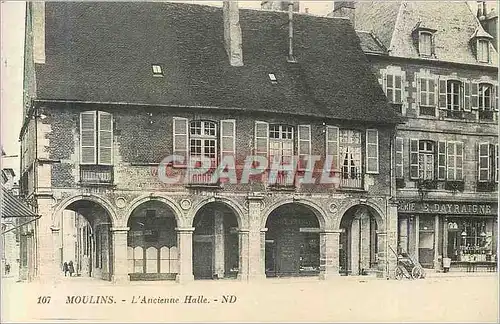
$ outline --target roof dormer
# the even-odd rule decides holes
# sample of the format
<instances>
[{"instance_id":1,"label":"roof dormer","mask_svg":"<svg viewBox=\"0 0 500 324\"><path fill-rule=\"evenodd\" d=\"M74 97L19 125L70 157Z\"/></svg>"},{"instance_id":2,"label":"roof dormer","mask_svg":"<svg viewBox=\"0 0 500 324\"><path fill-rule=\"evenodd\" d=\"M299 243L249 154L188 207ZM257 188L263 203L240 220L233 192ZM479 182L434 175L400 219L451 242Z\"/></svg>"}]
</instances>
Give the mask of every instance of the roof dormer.
<instances>
[{"instance_id":1,"label":"roof dormer","mask_svg":"<svg viewBox=\"0 0 500 324\"><path fill-rule=\"evenodd\" d=\"M416 25L412 31L412 36L415 46L416 47L420 57L429 58L435 58L435 45L434 34L436 33L437 29L431 27L424 24L423 22L419 21Z\"/></svg>"},{"instance_id":2,"label":"roof dormer","mask_svg":"<svg viewBox=\"0 0 500 324\"><path fill-rule=\"evenodd\" d=\"M493 37L489 34L482 28L478 27L473 34L470 39L470 44L478 62L485 63L490 63L491 58L490 51L490 43Z\"/></svg>"}]
</instances>

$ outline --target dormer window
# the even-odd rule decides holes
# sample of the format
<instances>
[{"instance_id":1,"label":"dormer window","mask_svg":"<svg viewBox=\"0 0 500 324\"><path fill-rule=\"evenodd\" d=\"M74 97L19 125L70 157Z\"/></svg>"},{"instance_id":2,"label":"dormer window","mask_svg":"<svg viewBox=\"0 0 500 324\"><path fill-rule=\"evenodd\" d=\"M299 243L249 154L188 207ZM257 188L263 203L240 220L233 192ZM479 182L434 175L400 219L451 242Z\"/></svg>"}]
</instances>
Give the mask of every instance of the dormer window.
<instances>
[{"instance_id":1,"label":"dormer window","mask_svg":"<svg viewBox=\"0 0 500 324\"><path fill-rule=\"evenodd\" d=\"M435 57L434 47L435 49L434 42L434 35L437 31L436 29L425 26L423 22L418 22L414 28L412 32L412 36L414 41L414 44L417 48L419 56L424 57Z\"/></svg>"},{"instance_id":2,"label":"dormer window","mask_svg":"<svg viewBox=\"0 0 500 324\"><path fill-rule=\"evenodd\" d=\"M161 65L155 64L153 64L152 67L153 76L158 77L162 77L163 75L163 71Z\"/></svg>"},{"instance_id":3,"label":"dormer window","mask_svg":"<svg viewBox=\"0 0 500 324\"><path fill-rule=\"evenodd\" d=\"M489 41L485 39L478 39L477 42L477 60L480 62L485 62L485 63L489 62Z\"/></svg>"},{"instance_id":4,"label":"dormer window","mask_svg":"<svg viewBox=\"0 0 500 324\"><path fill-rule=\"evenodd\" d=\"M420 32L419 39L419 52L421 56L431 56L432 54L432 34L428 32Z\"/></svg>"}]
</instances>

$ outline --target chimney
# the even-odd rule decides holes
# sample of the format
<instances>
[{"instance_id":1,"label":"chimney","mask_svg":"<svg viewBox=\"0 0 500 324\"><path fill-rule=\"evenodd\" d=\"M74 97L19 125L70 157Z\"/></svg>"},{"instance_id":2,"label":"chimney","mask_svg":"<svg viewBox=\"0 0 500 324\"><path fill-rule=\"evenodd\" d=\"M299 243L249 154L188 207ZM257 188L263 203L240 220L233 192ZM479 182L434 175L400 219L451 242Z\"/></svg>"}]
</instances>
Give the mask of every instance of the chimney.
<instances>
[{"instance_id":1,"label":"chimney","mask_svg":"<svg viewBox=\"0 0 500 324\"><path fill-rule=\"evenodd\" d=\"M242 39L241 27L240 26L239 17L238 0L224 0L223 5L223 12L224 34L225 47L229 60L230 64L233 66L243 66Z\"/></svg>"},{"instance_id":2,"label":"chimney","mask_svg":"<svg viewBox=\"0 0 500 324\"><path fill-rule=\"evenodd\" d=\"M33 37L33 52L34 62L42 64L45 63L45 2L36 1L30 3L31 25Z\"/></svg>"},{"instance_id":3,"label":"chimney","mask_svg":"<svg viewBox=\"0 0 500 324\"><path fill-rule=\"evenodd\" d=\"M351 22L353 26L354 29L355 27L355 2L353 1L335 1L334 4L334 8L332 14L328 16L339 17L344 17L348 18Z\"/></svg>"},{"instance_id":4,"label":"chimney","mask_svg":"<svg viewBox=\"0 0 500 324\"><path fill-rule=\"evenodd\" d=\"M289 1L288 4L289 28L289 45L288 62L296 62L296 61L293 54L293 35L294 37L293 30L293 19L294 3L291 1Z\"/></svg>"},{"instance_id":5,"label":"chimney","mask_svg":"<svg viewBox=\"0 0 500 324\"><path fill-rule=\"evenodd\" d=\"M477 1L477 18L481 21L483 21L484 20L487 13L486 10L486 2L484 1Z\"/></svg>"}]
</instances>

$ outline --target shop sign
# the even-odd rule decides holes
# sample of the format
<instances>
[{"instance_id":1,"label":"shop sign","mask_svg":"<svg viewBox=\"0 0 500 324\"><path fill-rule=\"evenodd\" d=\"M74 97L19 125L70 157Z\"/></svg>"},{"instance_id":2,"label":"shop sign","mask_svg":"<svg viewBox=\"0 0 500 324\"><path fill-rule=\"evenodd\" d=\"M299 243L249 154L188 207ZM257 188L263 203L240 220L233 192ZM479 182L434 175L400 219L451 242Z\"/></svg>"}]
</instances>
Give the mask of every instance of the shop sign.
<instances>
[{"instance_id":1,"label":"shop sign","mask_svg":"<svg viewBox=\"0 0 500 324\"><path fill-rule=\"evenodd\" d=\"M451 203L429 202L400 201L398 205L398 212L409 213L418 213L441 214L456 215L460 214L473 215L496 215L496 205L484 203Z\"/></svg>"}]
</instances>

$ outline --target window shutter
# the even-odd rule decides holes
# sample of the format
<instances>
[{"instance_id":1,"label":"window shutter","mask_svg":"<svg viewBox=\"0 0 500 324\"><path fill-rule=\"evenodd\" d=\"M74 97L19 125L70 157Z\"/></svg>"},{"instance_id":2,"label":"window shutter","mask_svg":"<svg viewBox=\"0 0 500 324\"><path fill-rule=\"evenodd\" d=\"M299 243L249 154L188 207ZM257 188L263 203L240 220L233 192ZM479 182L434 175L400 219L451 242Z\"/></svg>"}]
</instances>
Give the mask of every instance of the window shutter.
<instances>
[{"instance_id":1,"label":"window shutter","mask_svg":"<svg viewBox=\"0 0 500 324\"><path fill-rule=\"evenodd\" d=\"M456 167L456 180L463 180L463 171L464 151L464 144L461 142L456 142L455 145L456 145L455 149L456 157L455 163Z\"/></svg>"},{"instance_id":2,"label":"window shutter","mask_svg":"<svg viewBox=\"0 0 500 324\"><path fill-rule=\"evenodd\" d=\"M497 182L498 184L499 178L499 146L497 143L495 146L495 182Z\"/></svg>"},{"instance_id":3,"label":"window shutter","mask_svg":"<svg viewBox=\"0 0 500 324\"><path fill-rule=\"evenodd\" d=\"M419 175L418 146L419 141L415 139L410 139L410 179L418 179Z\"/></svg>"},{"instance_id":4,"label":"window shutter","mask_svg":"<svg viewBox=\"0 0 500 324\"><path fill-rule=\"evenodd\" d=\"M446 150L446 142L442 141L444 142L438 142L438 164L437 162L438 168L438 175L437 179L440 180L445 180L446 178L446 155L447 157Z\"/></svg>"},{"instance_id":5,"label":"window shutter","mask_svg":"<svg viewBox=\"0 0 500 324\"><path fill-rule=\"evenodd\" d=\"M221 162L225 156L235 156L235 128L236 123L234 119L229 120L220 120L220 132L221 136L220 151L220 156Z\"/></svg>"},{"instance_id":6,"label":"window shutter","mask_svg":"<svg viewBox=\"0 0 500 324\"><path fill-rule=\"evenodd\" d=\"M379 171L379 163L378 140L378 130L374 129L367 129L366 132L366 173L372 173L377 174Z\"/></svg>"},{"instance_id":7,"label":"window shutter","mask_svg":"<svg viewBox=\"0 0 500 324\"><path fill-rule=\"evenodd\" d=\"M497 111L499 110L498 93L498 84L497 84L495 85L494 86L494 94L493 98L494 98L493 106L495 111Z\"/></svg>"},{"instance_id":8,"label":"window shutter","mask_svg":"<svg viewBox=\"0 0 500 324\"><path fill-rule=\"evenodd\" d=\"M433 106L434 108L437 104L438 93L438 78L436 77L429 79L429 87L430 91L429 100L429 105Z\"/></svg>"},{"instance_id":9,"label":"window shutter","mask_svg":"<svg viewBox=\"0 0 500 324\"><path fill-rule=\"evenodd\" d=\"M337 171L340 169L339 160L339 128L337 127L331 126L327 126L326 133L326 155L331 155L332 157L332 163L333 167L332 170Z\"/></svg>"},{"instance_id":10,"label":"window shutter","mask_svg":"<svg viewBox=\"0 0 500 324\"><path fill-rule=\"evenodd\" d=\"M453 142L447 142L447 180L455 180L455 143Z\"/></svg>"},{"instance_id":11,"label":"window shutter","mask_svg":"<svg viewBox=\"0 0 500 324\"><path fill-rule=\"evenodd\" d=\"M439 108L442 109L447 109L447 80L444 78L440 78L439 81Z\"/></svg>"},{"instance_id":12,"label":"window shutter","mask_svg":"<svg viewBox=\"0 0 500 324\"><path fill-rule=\"evenodd\" d=\"M395 146L396 155L395 160L396 158L395 164L396 168L395 172L396 174L395 175L397 179L402 179L404 178L403 163L404 165L403 157L404 143L403 138L397 137L396 138Z\"/></svg>"},{"instance_id":13,"label":"window shutter","mask_svg":"<svg viewBox=\"0 0 500 324\"><path fill-rule=\"evenodd\" d=\"M471 95L470 82L466 80L465 79L463 83L464 85L464 111L471 111Z\"/></svg>"},{"instance_id":14,"label":"window shutter","mask_svg":"<svg viewBox=\"0 0 500 324\"><path fill-rule=\"evenodd\" d=\"M426 101L426 99L422 98L422 92L421 81L422 83L424 79L422 78L417 74L416 75L417 95L417 100L416 98L417 104L418 106L423 105Z\"/></svg>"},{"instance_id":15,"label":"window shutter","mask_svg":"<svg viewBox=\"0 0 500 324\"><path fill-rule=\"evenodd\" d=\"M173 117L173 151L174 155L178 155L183 157L184 161L175 161L173 166L182 166L186 165L187 161L186 160L188 156L188 147L189 149L188 140L188 130L189 126L188 123L188 119L179 117Z\"/></svg>"},{"instance_id":16,"label":"window shutter","mask_svg":"<svg viewBox=\"0 0 500 324\"><path fill-rule=\"evenodd\" d=\"M485 182L489 181L490 169L490 156L489 143L487 142L483 142L485 143L479 143L478 152L479 159L478 160L479 168L478 181L481 182Z\"/></svg>"},{"instance_id":17,"label":"window shutter","mask_svg":"<svg viewBox=\"0 0 500 324\"><path fill-rule=\"evenodd\" d=\"M479 106L479 99L478 95L479 91L479 83L475 82L470 82L471 90L471 108L475 110L477 110Z\"/></svg>"},{"instance_id":18,"label":"window shutter","mask_svg":"<svg viewBox=\"0 0 500 324\"><path fill-rule=\"evenodd\" d=\"M299 167L303 169L306 165L306 161L304 160L304 156L310 156L311 154L311 126L309 125L298 125L298 139L297 143L298 147L299 163Z\"/></svg>"},{"instance_id":19,"label":"window shutter","mask_svg":"<svg viewBox=\"0 0 500 324\"><path fill-rule=\"evenodd\" d=\"M387 97L387 74L386 70L382 70L381 75L382 73L382 84L383 90ZM392 101L392 99L388 100L391 101Z\"/></svg>"},{"instance_id":20,"label":"window shutter","mask_svg":"<svg viewBox=\"0 0 500 324\"><path fill-rule=\"evenodd\" d=\"M255 143L254 154L257 155L263 156L267 158L268 157L269 139L269 124L266 122L256 121L255 124Z\"/></svg>"},{"instance_id":21,"label":"window shutter","mask_svg":"<svg viewBox=\"0 0 500 324\"><path fill-rule=\"evenodd\" d=\"M96 151L96 111L89 111L80 113L80 164L97 164Z\"/></svg>"},{"instance_id":22,"label":"window shutter","mask_svg":"<svg viewBox=\"0 0 500 324\"><path fill-rule=\"evenodd\" d=\"M98 164L105 165L112 165L113 134L113 124L112 115L106 112L101 112L101 110L98 114L98 125L99 129L98 138Z\"/></svg>"},{"instance_id":23,"label":"window shutter","mask_svg":"<svg viewBox=\"0 0 500 324\"><path fill-rule=\"evenodd\" d=\"M436 57L435 50L435 38L434 33L431 37L431 56L435 58Z\"/></svg>"}]
</instances>

